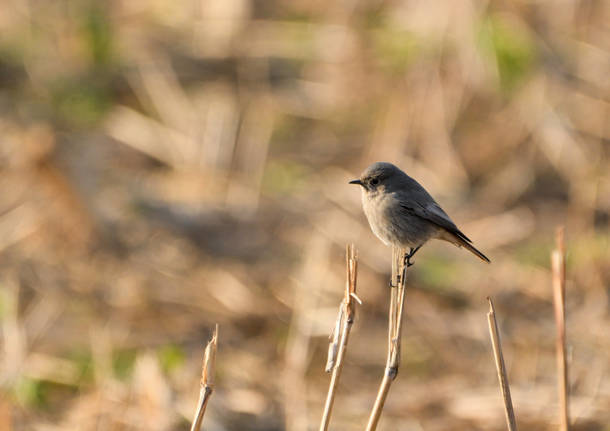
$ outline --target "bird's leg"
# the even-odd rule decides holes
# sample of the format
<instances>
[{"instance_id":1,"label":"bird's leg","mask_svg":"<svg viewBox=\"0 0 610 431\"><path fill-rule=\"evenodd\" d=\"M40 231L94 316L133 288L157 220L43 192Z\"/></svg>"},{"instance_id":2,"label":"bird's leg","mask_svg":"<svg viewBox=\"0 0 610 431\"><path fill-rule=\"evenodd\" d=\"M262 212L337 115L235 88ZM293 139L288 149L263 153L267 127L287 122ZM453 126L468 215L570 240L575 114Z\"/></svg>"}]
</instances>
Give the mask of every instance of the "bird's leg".
<instances>
[{"instance_id":1,"label":"bird's leg","mask_svg":"<svg viewBox=\"0 0 610 431\"><path fill-rule=\"evenodd\" d=\"M405 253L404 256L403 265L407 267L413 266L414 262L409 261L421 247L423 245L420 245L412 249L411 247L409 253ZM389 285L390 288L396 288L401 282L401 274L397 274L397 285L392 284L392 280L390 280Z\"/></svg>"},{"instance_id":2,"label":"bird's leg","mask_svg":"<svg viewBox=\"0 0 610 431\"><path fill-rule=\"evenodd\" d=\"M410 249L409 253L405 253L404 261L404 265L405 265L408 267L412 266L415 263L410 261L410 260L421 247L421 245L418 246L414 248L410 248Z\"/></svg>"}]
</instances>

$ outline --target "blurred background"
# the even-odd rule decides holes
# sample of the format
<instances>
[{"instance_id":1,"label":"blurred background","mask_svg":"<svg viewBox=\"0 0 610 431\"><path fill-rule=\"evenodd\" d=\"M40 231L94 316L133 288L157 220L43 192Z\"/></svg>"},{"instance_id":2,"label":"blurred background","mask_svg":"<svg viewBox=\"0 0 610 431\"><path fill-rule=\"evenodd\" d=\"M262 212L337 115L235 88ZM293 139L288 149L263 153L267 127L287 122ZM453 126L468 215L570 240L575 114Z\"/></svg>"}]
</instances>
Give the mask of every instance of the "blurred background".
<instances>
[{"instance_id":1,"label":"blurred background","mask_svg":"<svg viewBox=\"0 0 610 431\"><path fill-rule=\"evenodd\" d=\"M568 253L567 318L573 422L576 430L610 430L610 255L609 251L610 173L610 3L602 0L460 1L170 0L5 0L0 10L0 430L187 430L197 401L203 348L216 321L220 324L217 386L203 424L209 430L316 430L330 378L324 372L328 339L343 292L345 243L355 242L360 259L358 293L363 302L354 327L331 426L342 431L365 426L385 364L390 252L371 233L360 207L360 190L347 184L374 160L392 161L421 182L493 263L489 266L447 243L432 242L419 252L409 277L402 365L382 418L380 430L502 430L505 425L487 328L487 294L495 299L518 422L526 430L556 430L557 406L550 259L556 225L565 224Z\"/></svg>"}]
</instances>

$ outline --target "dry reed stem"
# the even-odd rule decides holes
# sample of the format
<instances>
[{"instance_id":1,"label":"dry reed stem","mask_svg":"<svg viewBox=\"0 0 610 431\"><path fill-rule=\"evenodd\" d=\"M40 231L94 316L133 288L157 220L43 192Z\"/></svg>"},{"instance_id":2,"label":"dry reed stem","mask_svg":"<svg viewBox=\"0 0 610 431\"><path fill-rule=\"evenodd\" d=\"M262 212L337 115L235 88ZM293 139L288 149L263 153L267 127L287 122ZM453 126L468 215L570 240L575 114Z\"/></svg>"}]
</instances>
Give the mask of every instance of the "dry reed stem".
<instances>
[{"instance_id":1,"label":"dry reed stem","mask_svg":"<svg viewBox=\"0 0 610 431\"><path fill-rule=\"evenodd\" d=\"M555 318L557 330L556 351L558 386L560 431L569 431L569 398L568 371L566 349L565 316L565 256L564 227L559 227L556 233L556 249L551 253L552 269L552 280Z\"/></svg>"},{"instance_id":2,"label":"dry reed stem","mask_svg":"<svg viewBox=\"0 0 610 431\"><path fill-rule=\"evenodd\" d=\"M392 281L396 287L391 289L391 296L389 312L388 339L388 351L386 365L383 378L372 410L369 419L366 430L371 431L376 429L392 383L397 375L400 362L400 358L402 327L406 288L406 281L407 267L404 263L405 250L399 248L393 247L392 272Z\"/></svg>"},{"instance_id":3,"label":"dry reed stem","mask_svg":"<svg viewBox=\"0 0 610 431\"><path fill-rule=\"evenodd\" d=\"M492 300L489 296L488 299L490 310L487 314L488 322L495 362L498 378L504 403L507 426L509 431L516 431L517 429L514 411L512 403L508 378L503 357L499 332L495 315L495 311Z\"/></svg>"},{"instance_id":4,"label":"dry reed stem","mask_svg":"<svg viewBox=\"0 0 610 431\"><path fill-rule=\"evenodd\" d=\"M333 371L320 426L320 431L326 431L329 424L339 379L343 366L343 361L345 354L349 337L349 334L355 318L355 301L360 302L356 296L357 274L357 256L353 244L346 246L346 283L345 296L341 303L337 319L329 347L328 358L326 368L327 372Z\"/></svg>"},{"instance_id":5,"label":"dry reed stem","mask_svg":"<svg viewBox=\"0 0 610 431\"><path fill-rule=\"evenodd\" d=\"M197 408L190 431L199 431L203 422L203 418L209 399L210 398L214 388L214 383L216 359L218 332L218 324L216 324L214 332L211 339L208 343L205 349L202 370L202 377L200 383L200 394Z\"/></svg>"}]
</instances>

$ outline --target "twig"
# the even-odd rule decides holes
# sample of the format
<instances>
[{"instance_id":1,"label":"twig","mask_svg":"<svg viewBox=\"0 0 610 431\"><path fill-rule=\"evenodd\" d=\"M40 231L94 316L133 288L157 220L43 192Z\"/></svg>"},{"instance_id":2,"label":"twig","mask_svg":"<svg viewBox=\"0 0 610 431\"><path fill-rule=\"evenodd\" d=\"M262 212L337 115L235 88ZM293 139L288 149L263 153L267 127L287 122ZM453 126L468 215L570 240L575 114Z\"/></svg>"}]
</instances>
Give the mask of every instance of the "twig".
<instances>
[{"instance_id":1,"label":"twig","mask_svg":"<svg viewBox=\"0 0 610 431\"><path fill-rule=\"evenodd\" d=\"M326 431L329 424L338 383L343 366L343 361L347 346L350 331L354 321L355 315L355 301L360 302L356 296L357 274L357 257L352 243L346 247L346 265L347 279L346 283L345 296L340 306L339 312L331 341L329 345L329 350L326 371L328 372L332 371L332 375L324 410L320 426L320 431Z\"/></svg>"},{"instance_id":2,"label":"twig","mask_svg":"<svg viewBox=\"0 0 610 431\"><path fill-rule=\"evenodd\" d=\"M406 288L406 281L407 267L404 263L405 250L394 247L393 250L392 273L392 282L396 287L391 289L391 296L389 314L388 337L388 354L383 378L372 410L369 419L366 430L371 431L376 430L390 387L397 375L400 362L400 358L402 326Z\"/></svg>"},{"instance_id":3,"label":"twig","mask_svg":"<svg viewBox=\"0 0 610 431\"><path fill-rule=\"evenodd\" d=\"M510 389L501 346L501 342L495 314L495 310L491 299L489 296L488 299L490 310L487 314L489 328L498 378L500 385L504 403L506 419L508 428L509 431L517 431L515 416L511 398Z\"/></svg>"},{"instance_id":4,"label":"twig","mask_svg":"<svg viewBox=\"0 0 610 431\"><path fill-rule=\"evenodd\" d=\"M214 388L215 367L217 347L218 331L218 325L216 324L214 332L211 339L208 343L205 349L202 370L202 377L200 383L200 392L197 410L190 430L193 431L198 431L200 430L207 404Z\"/></svg>"},{"instance_id":5,"label":"twig","mask_svg":"<svg viewBox=\"0 0 610 431\"><path fill-rule=\"evenodd\" d=\"M556 233L556 249L551 253L552 269L552 278L555 318L557 330L556 348L556 352L560 416L560 431L569 431L569 398L568 371L566 349L565 314L565 256L564 227L559 227Z\"/></svg>"}]
</instances>

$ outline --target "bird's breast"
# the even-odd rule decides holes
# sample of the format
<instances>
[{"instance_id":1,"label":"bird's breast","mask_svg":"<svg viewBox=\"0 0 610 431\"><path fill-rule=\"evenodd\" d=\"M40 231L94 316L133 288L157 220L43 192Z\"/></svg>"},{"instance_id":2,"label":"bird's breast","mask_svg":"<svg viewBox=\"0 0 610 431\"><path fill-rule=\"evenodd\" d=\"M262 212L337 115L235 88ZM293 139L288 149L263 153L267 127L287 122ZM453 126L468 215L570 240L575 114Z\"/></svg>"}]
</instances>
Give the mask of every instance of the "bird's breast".
<instances>
[{"instance_id":1,"label":"bird's breast","mask_svg":"<svg viewBox=\"0 0 610 431\"><path fill-rule=\"evenodd\" d=\"M373 233L386 245L392 245L396 244L396 237L393 233L392 222L390 217L392 202L391 196L386 194L363 191L362 196L363 209Z\"/></svg>"}]
</instances>

